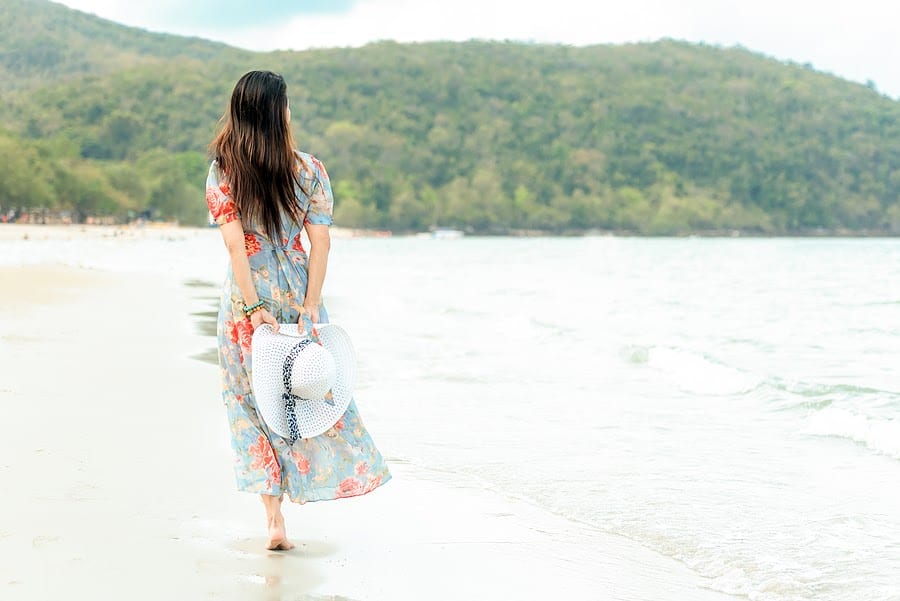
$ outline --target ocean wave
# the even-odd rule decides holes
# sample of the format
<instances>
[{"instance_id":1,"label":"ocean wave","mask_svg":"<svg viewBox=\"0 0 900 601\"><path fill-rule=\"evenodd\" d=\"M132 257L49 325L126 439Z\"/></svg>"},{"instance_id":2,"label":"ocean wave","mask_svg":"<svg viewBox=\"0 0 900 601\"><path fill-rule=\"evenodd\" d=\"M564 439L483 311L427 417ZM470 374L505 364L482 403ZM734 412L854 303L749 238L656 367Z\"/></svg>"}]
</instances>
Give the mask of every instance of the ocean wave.
<instances>
[{"instance_id":1,"label":"ocean wave","mask_svg":"<svg viewBox=\"0 0 900 601\"><path fill-rule=\"evenodd\" d=\"M870 450L900 460L900 421L874 418L835 407L829 407L810 415L804 432L811 435L850 440L864 446Z\"/></svg>"},{"instance_id":2,"label":"ocean wave","mask_svg":"<svg viewBox=\"0 0 900 601\"><path fill-rule=\"evenodd\" d=\"M900 397L900 393L893 391L864 386L848 384L834 384L816 383L778 378L772 378L766 382L774 388L802 396L813 397L828 395L847 395L868 394L891 395Z\"/></svg>"},{"instance_id":3,"label":"ocean wave","mask_svg":"<svg viewBox=\"0 0 900 601\"><path fill-rule=\"evenodd\" d=\"M833 384L808 382L778 378L768 378L756 393L766 401L770 407L780 411L798 411L823 410L830 407L842 410L852 410L859 414L865 414L873 418L889 417L900 408L900 393L871 387L849 384Z\"/></svg>"},{"instance_id":4,"label":"ocean wave","mask_svg":"<svg viewBox=\"0 0 900 601\"><path fill-rule=\"evenodd\" d=\"M742 394L755 389L761 384L761 378L741 370L721 363L703 354L675 347L630 345L623 348L621 354L626 362L647 366L659 372L681 390L692 394L717 395Z\"/></svg>"}]
</instances>

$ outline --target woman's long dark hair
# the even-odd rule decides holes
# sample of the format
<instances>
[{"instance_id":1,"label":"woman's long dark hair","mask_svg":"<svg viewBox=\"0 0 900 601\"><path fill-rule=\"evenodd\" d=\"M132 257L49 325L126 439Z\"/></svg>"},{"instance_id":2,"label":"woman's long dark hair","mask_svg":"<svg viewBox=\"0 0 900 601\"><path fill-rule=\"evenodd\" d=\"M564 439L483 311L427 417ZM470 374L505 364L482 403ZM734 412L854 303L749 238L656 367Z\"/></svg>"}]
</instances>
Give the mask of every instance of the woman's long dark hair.
<instances>
[{"instance_id":1,"label":"woman's long dark hair","mask_svg":"<svg viewBox=\"0 0 900 601\"><path fill-rule=\"evenodd\" d=\"M244 226L261 228L273 243L279 243L282 229L282 212L299 225L302 221L295 186L302 189L296 162L301 159L294 153L294 140L288 123L286 85L281 75L268 71L251 71L242 76L235 85L229 107L222 119L222 128L209 148L230 188L230 192L240 212Z\"/></svg>"}]
</instances>

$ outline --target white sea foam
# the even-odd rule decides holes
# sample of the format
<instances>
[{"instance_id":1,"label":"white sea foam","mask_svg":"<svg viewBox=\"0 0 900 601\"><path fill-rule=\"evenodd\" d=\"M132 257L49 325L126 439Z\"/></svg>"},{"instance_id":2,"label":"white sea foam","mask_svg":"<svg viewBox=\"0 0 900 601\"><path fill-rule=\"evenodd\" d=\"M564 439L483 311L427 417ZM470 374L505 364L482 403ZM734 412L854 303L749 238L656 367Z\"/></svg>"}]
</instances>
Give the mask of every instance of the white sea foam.
<instances>
[{"instance_id":1,"label":"white sea foam","mask_svg":"<svg viewBox=\"0 0 900 601\"><path fill-rule=\"evenodd\" d=\"M682 349L667 347L651 347L647 353L646 364L659 372L684 392L706 395L719 395L740 394L754 389L761 382L759 377L711 360L703 355Z\"/></svg>"},{"instance_id":2,"label":"white sea foam","mask_svg":"<svg viewBox=\"0 0 900 601\"><path fill-rule=\"evenodd\" d=\"M850 440L863 445L870 450L895 458L900 459L900 421L874 418L849 411L841 408L828 407L812 414L809 418L805 429L806 433L818 436L835 437Z\"/></svg>"}]
</instances>

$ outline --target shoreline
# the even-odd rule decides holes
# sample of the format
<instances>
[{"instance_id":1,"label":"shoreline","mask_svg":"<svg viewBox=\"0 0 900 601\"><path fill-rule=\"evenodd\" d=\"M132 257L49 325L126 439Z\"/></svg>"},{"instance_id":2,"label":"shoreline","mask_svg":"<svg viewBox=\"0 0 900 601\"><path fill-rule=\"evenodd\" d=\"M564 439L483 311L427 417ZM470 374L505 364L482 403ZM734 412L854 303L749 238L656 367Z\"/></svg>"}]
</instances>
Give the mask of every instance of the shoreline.
<instances>
[{"instance_id":1,"label":"shoreline","mask_svg":"<svg viewBox=\"0 0 900 601\"><path fill-rule=\"evenodd\" d=\"M204 306L212 289L168 276L39 265L0 268L0 282L15 282L29 293L7 301L0 317L0 363L4 370L0 398L15 429L0 442L0 488L20 492L0 502L0 588L16 599L33 600L72 595L101 599L215 598L219 599L342 598L356 601L503 598L543 601L549 598L635 600L671 598L714 601L733 598L706 588L708 582L679 563L627 539L577 523L454 474L433 471L393 452L392 437L373 433L395 476L387 486L363 497L300 506L287 504L284 510L296 552L265 552L263 518L258 498L234 490L226 417L220 401L218 368L191 358L211 344L191 310ZM390 408L368 401L364 413L374 423L387 419Z\"/></svg>"},{"instance_id":2,"label":"shoreline","mask_svg":"<svg viewBox=\"0 0 900 601\"><path fill-rule=\"evenodd\" d=\"M513 229L502 231L475 231L460 229L463 238L501 237L518 238L564 238L597 237L660 239L680 238L781 239L807 238L812 239L899 239L900 234L874 230L820 229L801 230L779 233L767 233L726 229L700 230L687 233L653 234L642 233L631 230L608 230L598 229L576 230L547 230ZM73 233L104 237L131 237L156 233L215 230L215 227L185 226L168 223L157 223L113 225L8 223L0 225L0 241L20 239L54 239L70 237ZM333 225L330 229L333 238L340 239L363 238L384 239L394 237L405 237L428 236L431 232L393 232L389 230L369 228L350 228Z\"/></svg>"}]
</instances>

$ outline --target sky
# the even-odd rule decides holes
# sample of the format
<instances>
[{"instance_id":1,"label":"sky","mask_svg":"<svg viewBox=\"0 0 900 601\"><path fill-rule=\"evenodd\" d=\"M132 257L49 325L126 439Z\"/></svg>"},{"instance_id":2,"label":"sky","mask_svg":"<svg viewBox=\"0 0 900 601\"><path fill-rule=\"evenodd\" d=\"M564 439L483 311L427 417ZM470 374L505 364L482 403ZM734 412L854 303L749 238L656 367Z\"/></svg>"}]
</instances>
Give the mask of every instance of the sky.
<instances>
[{"instance_id":1,"label":"sky","mask_svg":"<svg viewBox=\"0 0 900 601\"><path fill-rule=\"evenodd\" d=\"M118 22L157 31L203 37L254 50L295 49L342 46L359 46L378 40L416 41L486 39L557 43L580 45L648 41L669 38L727 46L739 45L778 59L812 64L814 68L862 83L873 82L881 93L900 99L900 34L900 3L895 0L732 0L251 0L62 0L62 4Z\"/></svg>"}]
</instances>

